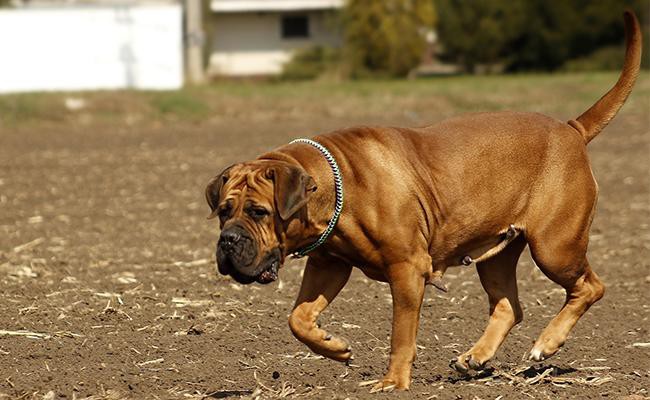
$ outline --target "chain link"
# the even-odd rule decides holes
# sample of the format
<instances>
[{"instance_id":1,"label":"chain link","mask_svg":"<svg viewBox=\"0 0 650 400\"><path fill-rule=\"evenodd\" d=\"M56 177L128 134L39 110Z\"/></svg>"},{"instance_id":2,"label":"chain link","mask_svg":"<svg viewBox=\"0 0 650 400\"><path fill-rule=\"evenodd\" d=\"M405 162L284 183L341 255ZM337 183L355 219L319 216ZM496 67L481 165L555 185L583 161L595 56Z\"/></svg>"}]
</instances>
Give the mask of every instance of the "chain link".
<instances>
[{"instance_id":1,"label":"chain link","mask_svg":"<svg viewBox=\"0 0 650 400\"><path fill-rule=\"evenodd\" d=\"M334 213L332 217L329 221L326 229L320 236L317 241L300 250L296 251L293 255L297 258L303 257L308 253L324 243L333 231L335 226L337 223L342 212L344 195L343 190L343 182L341 173L338 165L333 155L321 144L313 140L302 138L290 141L290 144L299 143L309 144L319 150L323 155L330 166L334 175L335 195L335 202Z\"/></svg>"}]
</instances>

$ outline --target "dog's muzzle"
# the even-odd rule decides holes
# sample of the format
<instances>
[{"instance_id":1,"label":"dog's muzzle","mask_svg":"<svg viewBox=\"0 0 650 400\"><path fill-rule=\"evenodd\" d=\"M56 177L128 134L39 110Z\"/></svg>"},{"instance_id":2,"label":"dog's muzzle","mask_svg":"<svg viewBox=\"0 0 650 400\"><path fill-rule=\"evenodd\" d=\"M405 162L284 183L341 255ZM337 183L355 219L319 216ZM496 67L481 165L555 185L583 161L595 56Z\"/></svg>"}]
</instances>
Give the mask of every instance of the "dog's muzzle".
<instances>
[{"instance_id":1,"label":"dog's muzzle","mask_svg":"<svg viewBox=\"0 0 650 400\"><path fill-rule=\"evenodd\" d=\"M216 258L219 273L223 275L229 275L238 282L244 284L252 283L256 281L263 284L271 282L277 279L281 258L279 249L273 249L263 256L259 262L255 262L258 257L258 247L255 241L252 237L244 228L238 226L234 226L222 231L217 245Z\"/></svg>"}]
</instances>

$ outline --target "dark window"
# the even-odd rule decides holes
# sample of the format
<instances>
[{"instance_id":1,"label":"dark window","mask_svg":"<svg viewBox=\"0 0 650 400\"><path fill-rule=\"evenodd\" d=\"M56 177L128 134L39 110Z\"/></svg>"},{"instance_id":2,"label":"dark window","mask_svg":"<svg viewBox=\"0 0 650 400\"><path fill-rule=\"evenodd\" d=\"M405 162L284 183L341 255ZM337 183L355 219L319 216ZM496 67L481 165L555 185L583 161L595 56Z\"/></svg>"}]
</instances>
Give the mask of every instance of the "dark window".
<instances>
[{"instance_id":1,"label":"dark window","mask_svg":"<svg viewBox=\"0 0 650 400\"><path fill-rule=\"evenodd\" d=\"M283 16L281 22L282 34L282 38L305 38L309 37L309 20L307 16Z\"/></svg>"}]
</instances>

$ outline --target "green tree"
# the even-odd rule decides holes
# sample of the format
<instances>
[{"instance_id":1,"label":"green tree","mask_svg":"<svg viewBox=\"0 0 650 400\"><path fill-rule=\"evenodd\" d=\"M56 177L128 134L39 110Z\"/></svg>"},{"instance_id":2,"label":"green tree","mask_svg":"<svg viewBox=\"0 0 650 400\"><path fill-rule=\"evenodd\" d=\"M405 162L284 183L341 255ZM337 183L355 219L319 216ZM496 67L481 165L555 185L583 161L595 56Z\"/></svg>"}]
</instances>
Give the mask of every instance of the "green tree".
<instances>
[{"instance_id":1,"label":"green tree","mask_svg":"<svg viewBox=\"0 0 650 400\"><path fill-rule=\"evenodd\" d=\"M460 0L437 0L436 7L439 17L437 30L439 38L444 48L443 58L461 64L467 72L474 72L476 66L480 64L492 65L503 62L503 50L507 43L513 40L522 28L524 17L524 8L521 1L513 0L477 0L469 2Z\"/></svg>"},{"instance_id":2,"label":"green tree","mask_svg":"<svg viewBox=\"0 0 650 400\"><path fill-rule=\"evenodd\" d=\"M432 29L435 19L434 7L432 0L384 0L380 1L354 0L349 0L342 12L344 32L344 45L343 58L349 73L353 78L373 74L392 76L406 76L414 67L419 64L426 45L426 32Z\"/></svg>"},{"instance_id":3,"label":"green tree","mask_svg":"<svg viewBox=\"0 0 650 400\"><path fill-rule=\"evenodd\" d=\"M438 33L444 48L443 58L462 64L469 73L479 64L502 64L508 71L525 70L554 70L562 66L567 60L587 55L604 46L622 43L624 31L622 13L625 8L633 8L642 19L647 18L646 12L647 0L476 0L471 2L456 0L436 0L436 8L439 14Z\"/></svg>"}]
</instances>

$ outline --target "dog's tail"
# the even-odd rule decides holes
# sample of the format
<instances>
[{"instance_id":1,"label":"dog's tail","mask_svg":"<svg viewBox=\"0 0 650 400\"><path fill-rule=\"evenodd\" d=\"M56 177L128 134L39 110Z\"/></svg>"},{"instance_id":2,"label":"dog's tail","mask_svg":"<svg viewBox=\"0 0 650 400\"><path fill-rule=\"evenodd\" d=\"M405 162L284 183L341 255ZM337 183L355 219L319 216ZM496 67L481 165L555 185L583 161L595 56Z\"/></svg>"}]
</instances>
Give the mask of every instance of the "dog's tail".
<instances>
[{"instance_id":1,"label":"dog's tail","mask_svg":"<svg viewBox=\"0 0 650 400\"><path fill-rule=\"evenodd\" d=\"M638 20L632 11L625 11L624 15L626 36L626 50L625 59L622 71L618 81L609 91L590 108L581 115L575 120L569 121L569 124L580 132L587 143L600 133L615 116L626 100L631 91L639 72L640 66L642 47L642 37Z\"/></svg>"}]
</instances>

